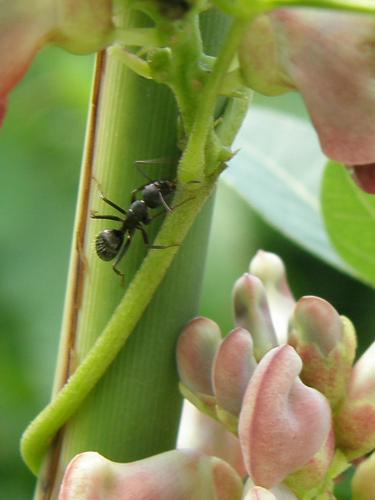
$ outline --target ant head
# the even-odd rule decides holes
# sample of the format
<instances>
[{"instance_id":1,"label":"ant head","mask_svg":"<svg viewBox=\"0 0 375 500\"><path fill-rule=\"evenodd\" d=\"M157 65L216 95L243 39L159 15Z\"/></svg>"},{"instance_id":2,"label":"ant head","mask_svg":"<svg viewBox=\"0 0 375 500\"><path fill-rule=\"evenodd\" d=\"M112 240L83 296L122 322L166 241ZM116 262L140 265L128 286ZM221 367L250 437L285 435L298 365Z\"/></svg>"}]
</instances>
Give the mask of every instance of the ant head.
<instances>
[{"instance_id":1,"label":"ant head","mask_svg":"<svg viewBox=\"0 0 375 500\"><path fill-rule=\"evenodd\" d=\"M95 244L96 252L99 258L105 261L109 261L113 259L118 253L123 242L124 236L123 232L119 230L113 229L105 229L96 237Z\"/></svg>"},{"instance_id":2,"label":"ant head","mask_svg":"<svg viewBox=\"0 0 375 500\"><path fill-rule=\"evenodd\" d=\"M156 181L147 185L144 189L142 195L144 200L148 207L152 208L156 208L162 205L163 203L160 199L167 197L175 192L176 187L176 183L172 181L166 180Z\"/></svg>"}]
</instances>

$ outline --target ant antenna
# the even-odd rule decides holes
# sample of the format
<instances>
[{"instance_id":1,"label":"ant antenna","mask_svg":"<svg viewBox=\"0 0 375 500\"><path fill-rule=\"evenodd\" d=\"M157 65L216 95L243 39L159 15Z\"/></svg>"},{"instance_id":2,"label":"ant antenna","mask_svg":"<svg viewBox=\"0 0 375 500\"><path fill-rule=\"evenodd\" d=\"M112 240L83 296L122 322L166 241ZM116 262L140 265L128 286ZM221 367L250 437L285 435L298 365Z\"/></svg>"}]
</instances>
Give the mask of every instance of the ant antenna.
<instances>
[{"instance_id":1,"label":"ant antenna","mask_svg":"<svg viewBox=\"0 0 375 500\"><path fill-rule=\"evenodd\" d=\"M157 158L159 159L139 160L134 161L134 163L138 171L147 179L152 182L153 182L154 179L149 176L141 167L141 165L156 165L167 164L171 164L175 163L178 159L166 158Z\"/></svg>"}]
</instances>

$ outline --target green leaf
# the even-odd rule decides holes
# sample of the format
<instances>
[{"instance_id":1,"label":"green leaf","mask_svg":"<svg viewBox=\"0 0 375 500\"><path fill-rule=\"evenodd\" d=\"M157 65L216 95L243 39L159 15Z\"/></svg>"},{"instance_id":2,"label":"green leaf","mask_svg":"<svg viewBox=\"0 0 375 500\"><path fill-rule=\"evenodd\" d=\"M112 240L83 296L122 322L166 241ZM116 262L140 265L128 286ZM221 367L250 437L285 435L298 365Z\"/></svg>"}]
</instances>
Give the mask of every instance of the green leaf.
<instances>
[{"instance_id":1,"label":"green leaf","mask_svg":"<svg viewBox=\"0 0 375 500\"><path fill-rule=\"evenodd\" d=\"M322 207L327 230L333 243L340 254L359 274L364 281L373 285L375 281L375 196L365 193L358 188L351 178L350 173L341 165L331 161L325 170L322 187Z\"/></svg>"},{"instance_id":2,"label":"green leaf","mask_svg":"<svg viewBox=\"0 0 375 500\"><path fill-rule=\"evenodd\" d=\"M296 243L335 267L350 274L349 268L340 258L333 248L327 236L321 214L319 197L322 174L326 159L322 153L313 127L305 121L290 115L272 110L254 107L250 110L234 145L234 149L240 149L223 176L224 180L242 196L267 222Z\"/></svg>"}]
</instances>

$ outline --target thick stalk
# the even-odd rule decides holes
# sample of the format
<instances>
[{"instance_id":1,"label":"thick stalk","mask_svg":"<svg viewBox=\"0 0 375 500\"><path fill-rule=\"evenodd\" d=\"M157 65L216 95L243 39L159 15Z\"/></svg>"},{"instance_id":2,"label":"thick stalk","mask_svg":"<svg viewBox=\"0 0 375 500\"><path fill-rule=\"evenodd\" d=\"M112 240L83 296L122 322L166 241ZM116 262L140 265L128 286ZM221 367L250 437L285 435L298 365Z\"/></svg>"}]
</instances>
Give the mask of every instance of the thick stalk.
<instances>
[{"instance_id":1,"label":"thick stalk","mask_svg":"<svg viewBox=\"0 0 375 500\"><path fill-rule=\"evenodd\" d=\"M84 167L76 230L78 237L73 247L70 287L64 324L64 337L55 388L59 389L72 373L69 383L59 392L55 401L33 423L24 443L35 455L28 455L30 465L36 470L40 454L61 424L71 417L54 441L40 476L36 498L56 498L62 474L69 460L80 451L94 449L113 460L130 462L174 447L180 407L174 356L175 342L182 325L196 313L208 235L210 207L206 209L198 221L192 226L195 218L209 197L213 185L200 185L195 195L169 215L158 238L158 244L180 243L189 235L182 248L174 247L164 250L153 250L122 299L123 289L108 263L99 262L91 245L95 235L105 225L89 219L89 207L102 212L103 205L98 198L96 182L90 182L93 175L107 196L126 208L130 190L145 182L134 169L133 160L176 156L176 108L171 95L166 88L141 79L125 68L118 58L109 56L101 68L99 90L93 108L96 121ZM126 260L126 281L130 282L145 253L142 242L136 240ZM119 306L94 348L90 351L119 302ZM160 289L155 293L177 251L177 256ZM151 174L157 178L173 178L173 174L161 174L159 169ZM121 351L101 380L97 382L112 361L115 349ZM217 32L222 36L222 27L216 18ZM73 393L69 393L71 379L75 380ZM142 322L132 331L142 313ZM120 349L132 332L125 349ZM99 366L101 370L91 370L86 367ZM82 396L89 394L80 407ZM89 362L95 358L99 364ZM60 405L64 397L67 404Z\"/></svg>"}]
</instances>

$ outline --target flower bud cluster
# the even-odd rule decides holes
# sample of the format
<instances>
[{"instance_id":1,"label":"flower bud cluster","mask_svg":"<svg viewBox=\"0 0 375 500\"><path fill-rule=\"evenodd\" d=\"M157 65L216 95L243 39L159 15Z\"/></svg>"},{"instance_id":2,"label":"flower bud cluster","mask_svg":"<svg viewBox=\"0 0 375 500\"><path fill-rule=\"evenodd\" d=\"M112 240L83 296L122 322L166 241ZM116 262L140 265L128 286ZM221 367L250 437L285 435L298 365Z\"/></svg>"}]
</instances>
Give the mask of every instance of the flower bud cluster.
<instances>
[{"instance_id":1,"label":"flower bud cluster","mask_svg":"<svg viewBox=\"0 0 375 500\"><path fill-rule=\"evenodd\" d=\"M306 295L296 302L288 286L284 265L277 255L259 251L250 264L251 274L245 274L235 284L233 294L236 327L223 339L219 326L212 320L202 317L195 318L186 325L178 341L177 360L182 394L201 411L200 444L194 438L189 442L196 450L175 450L129 464L117 464L91 452L78 455L67 468L60 494L60 500L101 498L130 500L134 498L213 500L282 500L335 498L333 491L334 481L352 462L375 449L375 342L353 366L357 339L352 324L323 299ZM352 481L355 498L369 500L375 499L375 454L358 465ZM228 439L220 430L229 430L238 438Z\"/></svg>"},{"instance_id":2,"label":"flower bud cluster","mask_svg":"<svg viewBox=\"0 0 375 500\"><path fill-rule=\"evenodd\" d=\"M356 348L356 337L353 325L348 319L339 315L332 305L319 297L305 296L296 302L289 288L283 263L276 255L259 251L250 264L250 272L243 275L234 285L233 296L236 328L223 338L218 325L208 318L195 318L185 327L178 342L177 355L182 394L202 411L221 422L239 437L245 466L251 482L246 498L269 498L260 489L265 488L270 496L273 488L287 485L291 493L299 498L308 493L314 497L321 494L332 495L333 479L349 466L351 460L364 455L375 448L375 344L353 365Z\"/></svg>"}]
</instances>

